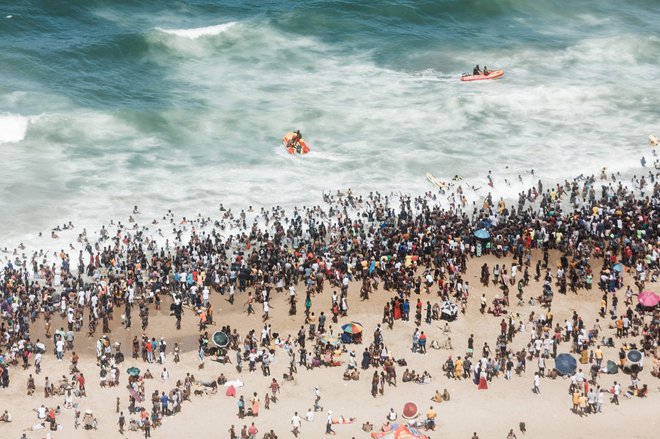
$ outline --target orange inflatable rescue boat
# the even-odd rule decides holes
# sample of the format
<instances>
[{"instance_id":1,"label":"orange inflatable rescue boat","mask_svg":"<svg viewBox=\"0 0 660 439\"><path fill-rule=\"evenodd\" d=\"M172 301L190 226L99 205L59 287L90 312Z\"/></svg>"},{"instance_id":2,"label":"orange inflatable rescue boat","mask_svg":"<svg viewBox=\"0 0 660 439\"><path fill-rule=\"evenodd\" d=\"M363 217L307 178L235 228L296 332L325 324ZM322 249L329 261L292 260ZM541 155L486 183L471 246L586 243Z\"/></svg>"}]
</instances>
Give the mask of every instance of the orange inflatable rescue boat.
<instances>
[{"instance_id":1,"label":"orange inflatable rescue boat","mask_svg":"<svg viewBox=\"0 0 660 439\"><path fill-rule=\"evenodd\" d=\"M296 141L293 141L294 137L297 134L293 132L287 132L282 139L283 146L285 147L290 154L307 154L310 150L306 143L304 139L301 138Z\"/></svg>"},{"instance_id":2,"label":"orange inflatable rescue boat","mask_svg":"<svg viewBox=\"0 0 660 439\"><path fill-rule=\"evenodd\" d=\"M501 78L504 74L504 70L493 70L488 73L488 75L482 75L484 74L476 75L472 75L465 72L460 79L460 80L465 82L472 81L485 80Z\"/></svg>"}]
</instances>

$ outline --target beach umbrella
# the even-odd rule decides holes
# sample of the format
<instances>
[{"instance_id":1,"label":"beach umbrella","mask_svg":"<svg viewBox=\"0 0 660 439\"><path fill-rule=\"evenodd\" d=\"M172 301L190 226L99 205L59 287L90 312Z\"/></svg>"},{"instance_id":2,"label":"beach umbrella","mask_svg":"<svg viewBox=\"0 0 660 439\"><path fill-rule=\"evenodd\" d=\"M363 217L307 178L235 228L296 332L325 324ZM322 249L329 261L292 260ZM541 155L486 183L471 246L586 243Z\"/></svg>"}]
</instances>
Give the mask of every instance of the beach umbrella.
<instances>
[{"instance_id":1,"label":"beach umbrella","mask_svg":"<svg viewBox=\"0 0 660 439\"><path fill-rule=\"evenodd\" d=\"M619 273L623 272L624 268L623 264L619 263L618 263L614 265L613 264L612 268L615 272L619 272Z\"/></svg>"},{"instance_id":2,"label":"beach umbrella","mask_svg":"<svg viewBox=\"0 0 660 439\"><path fill-rule=\"evenodd\" d=\"M375 431L371 432L371 438L374 439L431 439L427 435L421 432L418 428L402 423L392 423L388 431Z\"/></svg>"},{"instance_id":3,"label":"beach umbrella","mask_svg":"<svg viewBox=\"0 0 660 439\"><path fill-rule=\"evenodd\" d=\"M442 305L441 310L441 314L447 318L455 318L458 312L458 308L457 305L451 302L447 301L445 301Z\"/></svg>"},{"instance_id":4,"label":"beach umbrella","mask_svg":"<svg viewBox=\"0 0 660 439\"><path fill-rule=\"evenodd\" d=\"M216 331L213 335L212 337L213 343L217 346L221 348L223 348L227 346L229 341L228 337L224 332L220 331Z\"/></svg>"},{"instance_id":5,"label":"beach umbrella","mask_svg":"<svg viewBox=\"0 0 660 439\"><path fill-rule=\"evenodd\" d=\"M413 419L417 417L419 413L417 405L413 402L405 402L402 413L403 418L408 419Z\"/></svg>"},{"instance_id":6,"label":"beach umbrella","mask_svg":"<svg viewBox=\"0 0 660 439\"><path fill-rule=\"evenodd\" d=\"M572 373L576 370L577 366L577 362L575 358L569 354L564 353L559 355L555 359L555 369L562 375L568 375Z\"/></svg>"},{"instance_id":7,"label":"beach umbrella","mask_svg":"<svg viewBox=\"0 0 660 439\"><path fill-rule=\"evenodd\" d=\"M618 365L613 361L609 360L608 359L606 368L608 374L616 374L618 371Z\"/></svg>"},{"instance_id":8,"label":"beach umbrella","mask_svg":"<svg viewBox=\"0 0 660 439\"><path fill-rule=\"evenodd\" d=\"M489 239L490 237L490 233L484 228L477 230L474 232L474 236L479 239Z\"/></svg>"},{"instance_id":9,"label":"beach umbrella","mask_svg":"<svg viewBox=\"0 0 660 439\"><path fill-rule=\"evenodd\" d=\"M642 358L642 354L640 351L636 350L629 350L627 354L627 358L630 362L635 363L640 362Z\"/></svg>"},{"instance_id":10,"label":"beach umbrella","mask_svg":"<svg viewBox=\"0 0 660 439\"><path fill-rule=\"evenodd\" d=\"M325 345L329 343L329 344L333 346L337 346L341 343L337 336L333 335L325 334L320 338L321 343Z\"/></svg>"},{"instance_id":11,"label":"beach umbrella","mask_svg":"<svg viewBox=\"0 0 660 439\"><path fill-rule=\"evenodd\" d=\"M347 324L346 324L341 327L344 333L357 334L362 332L363 330L363 326L360 322L351 322Z\"/></svg>"},{"instance_id":12,"label":"beach umbrella","mask_svg":"<svg viewBox=\"0 0 660 439\"><path fill-rule=\"evenodd\" d=\"M136 367L131 367L127 369L127 374L130 376L138 376L140 372L140 370Z\"/></svg>"},{"instance_id":13,"label":"beach umbrella","mask_svg":"<svg viewBox=\"0 0 660 439\"><path fill-rule=\"evenodd\" d=\"M646 290L641 292L638 297L638 301L642 306L649 307L653 307L657 305L660 301L660 297L655 293L651 291Z\"/></svg>"}]
</instances>

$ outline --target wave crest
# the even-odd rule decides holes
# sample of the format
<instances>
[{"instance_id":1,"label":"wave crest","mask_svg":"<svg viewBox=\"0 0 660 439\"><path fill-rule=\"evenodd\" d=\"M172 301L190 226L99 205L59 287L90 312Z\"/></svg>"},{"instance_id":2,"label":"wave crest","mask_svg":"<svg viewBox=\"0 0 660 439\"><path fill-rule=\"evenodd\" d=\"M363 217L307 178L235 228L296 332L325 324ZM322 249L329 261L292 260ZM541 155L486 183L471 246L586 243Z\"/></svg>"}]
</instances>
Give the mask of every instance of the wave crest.
<instances>
[{"instance_id":1,"label":"wave crest","mask_svg":"<svg viewBox=\"0 0 660 439\"><path fill-rule=\"evenodd\" d=\"M236 22L230 22L222 24L204 27L187 29L165 29L158 27L155 29L164 33L190 39L196 39L205 36L211 36L223 33L236 25Z\"/></svg>"},{"instance_id":2,"label":"wave crest","mask_svg":"<svg viewBox=\"0 0 660 439\"><path fill-rule=\"evenodd\" d=\"M0 114L0 144L5 143L14 143L22 141L25 137L29 122L29 118L24 116L12 114Z\"/></svg>"}]
</instances>

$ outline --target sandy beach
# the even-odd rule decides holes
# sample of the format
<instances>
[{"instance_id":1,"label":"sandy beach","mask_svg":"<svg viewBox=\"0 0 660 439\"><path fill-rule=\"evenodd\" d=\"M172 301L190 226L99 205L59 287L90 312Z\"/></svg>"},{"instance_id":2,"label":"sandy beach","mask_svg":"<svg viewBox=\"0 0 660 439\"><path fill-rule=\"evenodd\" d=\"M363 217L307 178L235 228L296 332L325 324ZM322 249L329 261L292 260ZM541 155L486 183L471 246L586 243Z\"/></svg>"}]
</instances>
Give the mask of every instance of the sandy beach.
<instances>
[{"instance_id":1,"label":"sandy beach","mask_svg":"<svg viewBox=\"0 0 660 439\"><path fill-rule=\"evenodd\" d=\"M443 333L444 320L421 325L429 340L443 343L451 336L453 350L429 349L426 355L411 352L411 338L415 323L397 320L393 330L384 329L384 340L395 358L405 358L410 369L430 372L432 379L430 384L401 383L400 378L403 368L397 367L399 382L396 387L385 386L384 396L373 398L370 394L371 369L363 372L359 381L343 381L344 366L306 370L300 367L293 383L281 380L288 367L287 354L280 349L276 351L271 377L264 377L260 371L238 373L233 365L208 361L200 371L196 352L197 320L189 311L184 316L181 331L176 331L173 320L164 309L153 314L146 332L148 336L165 337L170 349L177 341L183 348L180 363L174 364L170 350L165 366L171 375L166 383L159 379L163 366L129 358L131 336L143 334L137 325L128 331L113 321L112 341L121 341L127 360L119 366L122 374L119 387L100 388L95 352L95 339L80 334L75 340L75 350L80 356L79 368L87 378L87 397L74 399L82 411L91 409L99 421L98 431L90 432L74 428L74 410L64 408L56 420L63 428L51 434L52 438L119 437L115 401L119 397L121 410L127 415L126 369L131 366L151 370L155 379L146 381L146 394L170 389L190 371L198 381L213 381L222 373L229 379L239 379L246 384L236 392L248 399L255 391L262 401L273 376L282 384L277 403L273 403L256 418L237 419L236 398L225 396L222 386L216 395L194 396L182 405L182 413L164 418L161 427L151 430L154 437L188 437L208 435L225 439L232 424L239 430L245 424L255 423L261 435L272 428L279 437L292 437L290 420L296 410L302 417L313 406L315 385L320 387L324 412L316 412L313 422L303 421L300 438L323 437L327 410L332 410L334 416L356 417L354 424L334 426L338 437L368 437L361 427L364 422L371 422L378 430L391 407L400 415L406 401L415 401L423 415L431 404L438 412L438 427L429 436L470 437L476 431L481 439L505 437L511 427L520 438L519 422L525 422L528 437L622 437L651 438L656 436L660 423L655 413L660 399L656 379L650 376L650 358L639 379L650 386L648 398L621 398L621 405L606 403L602 413L582 417L572 413L568 378L541 379L541 395L531 393L534 363L529 361L527 372L508 381L501 375L493 380L488 390L480 390L469 380L448 379L440 368L448 356L465 355L469 333L474 335L476 352L487 342L493 347L501 318L479 313L479 299L483 292L490 301L500 291L494 287L479 287L479 265L486 262L492 265L508 261L491 256L471 259L466 277L472 286L466 314L449 324L451 333ZM54 380L66 373L71 354L67 352L62 363L49 354L44 357L42 374L36 376L36 394L30 397L25 396L27 374L35 371L14 369L10 388L3 390L0 411L8 409L13 416L13 422L0 424L0 435L9 438L19 438L24 430L37 423L35 410L43 403L48 407L63 406L62 396L43 398L43 379L47 376ZM359 301L359 290L353 283L349 289L351 301L349 316L339 320L340 325L353 320L365 325L363 345L346 345L360 354L366 344L371 343L373 328L381 322L382 308L393 294L380 289L367 301ZM225 324L240 328L241 334L251 328L258 332L263 326L260 313L247 317L244 306L245 294L240 292L233 307L219 293L211 295L217 323L209 328L210 333ZM598 310L600 295L593 291L557 295L551 307L557 321L561 322L576 310L590 327ZM304 322L304 315L289 316L284 292L273 298L270 322L281 334L294 334ZM541 312L540 306L510 306L510 311L526 322L530 312ZM616 380L627 386L631 377L621 373L601 377L598 383L607 388ZM314 298L312 311L330 310L330 291ZM440 404L430 401L436 389L450 391L451 400ZM515 336L514 346L521 350L529 340L528 333ZM616 360L617 348L604 349L605 359ZM526 291L540 291L541 284L532 279ZM29 438L44 438L47 430L26 433ZM437 295L421 294L422 299L438 302ZM43 337L43 325L36 324L36 338ZM143 432L127 432L128 437L141 437ZM343 354L340 359L345 364L349 354ZM612 334L614 329L606 329L604 334ZM57 318L53 327L61 326ZM579 365L587 370L590 365Z\"/></svg>"},{"instance_id":2,"label":"sandy beach","mask_svg":"<svg viewBox=\"0 0 660 439\"><path fill-rule=\"evenodd\" d=\"M658 1L612 2L525 2L505 0L359 1L92 1L6 2L0 20L3 39L0 85L0 439L165 438L256 439L386 439L659 438L660 432L660 141Z\"/></svg>"}]
</instances>

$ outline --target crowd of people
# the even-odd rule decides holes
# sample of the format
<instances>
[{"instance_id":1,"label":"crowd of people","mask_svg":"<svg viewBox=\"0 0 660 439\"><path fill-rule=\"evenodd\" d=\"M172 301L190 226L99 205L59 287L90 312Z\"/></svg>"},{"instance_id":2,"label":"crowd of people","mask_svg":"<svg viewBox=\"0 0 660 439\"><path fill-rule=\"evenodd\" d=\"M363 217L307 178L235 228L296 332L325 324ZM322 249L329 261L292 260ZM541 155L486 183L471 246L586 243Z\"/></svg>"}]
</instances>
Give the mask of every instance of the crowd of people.
<instances>
[{"instance_id":1,"label":"crowd of people","mask_svg":"<svg viewBox=\"0 0 660 439\"><path fill-rule=\"evenodd\" d=\"M184 314L192 314L199 331L198 349L200 369L210 354L223 362L231 361L229 352L236 351L234 365L240 372L245 361L249 372L268 375L275 355L287 355L289 367L284 380L293 380L299 368L334 367L347 363L344 379L359 379L361 369L376 368L372 376L372 396L383 395L385 384L396 386L397 369L406 361L390 355L387 345L388 330L396 330L397 322L414 321L412 353L427 354L425 326L441 318L451 321L467 311L471 289L465 275L470 260L486 253L501 258L495 266L481 265L481 285L497 288L500 293L489 303L483 293L480 311L502 320L494 340L480 340L481 353L476 355L473 335L468 338L466 353L448 358L441 369L449 379L472 379L480 390L502 374L507 381L525 372L529 361L538 364L533 391L540 393L540 379L554 376L549 361L562 349L578 355L582 364L598 364L595 376L572 379L570 391L576 413L597 413L604 386L599 387L600 345L611 345L610 324L626 349L638 349L654 361L660 333L659 310L635 305L633 296L642 292L648 282L657 282L660 245L660 184L653 175L624 183L619 176L603 174L544 188L541 181L521 194L513 207L487 193L480 204L468 204L459 181L448 194L427 193L418 197L372 193L363 197L350 193L324 194L325 206L296 208L288 213L281 207L236 213L221 206L219 218L176 219L172 211L148 227L138 225L139 212L136 206L128 224L113 221L93 236L84 229L77 236L78 253L64 249L53 253L42 250L28 254L22 245L7 255L0 276L0 385L7 389L13 367L38 370L43 356L51 350L58 361L71 352L70 378L64 377L62 389L85 394L84 378L76 366L75 341L82 335L97 338L97 360L102 381L109 387L120 384L121 344L110 342L113 322L131 331L133 315L139 316L142 335L133 339L132 357L164 365L169 346L163 338L148 337L150 313L167 307L178 330ZM358 332L347 343L366 343L358 369L355 351L348 349L338 320L350 316L350 301L367 301L377 291L389 293L382 320L368 341ZM144 400L144 374L129 378L130 413L140 415L139 427L157 426L161 417L176 413L196 382L188 376L173 394L153 393L151 414L135 404ZM260 332L222 326L229 339L226 349L214 348L207 328L218 320L213 303L219 296L249 315L260 305L264 327ZM599 319L577 313L562 323L553 320L552 304L558 294L579 294L597 288L602 296ZM284 335L268 315L278 295L289 305L289 315L297 316L299 300L304 300L304 323L296 335ZM402 381L431 382L431 374L405 371ZM542 311L523 316L516 311L516 304L540 304ZM32 339L35 322L43 322L47 340ZM525 350L515 350L511 345L515 337L530 337ZM633 379L630 388L634 396L644 396L647 390ZM314 302L323 295L331 297L331 307L321 310ZM624 272L633 276L635 287L622 292ZM360 297L348 296L351 283L360 284ZM258 416L259 400L254 394L251 416ZM543 285L541 292L531 289L532 278ZM474 234L479 228L488 230L487 239ZM276 401L275 392L266 392L268 403ZM58 331L51 330L57 320L65 323ZM164 235L164 227L171 227L171 240ZM180 347L172 348L177 362ZM246 426L247 437L257 436ZM513 288L517 301L508 298Z\"/></svg>"}]
</instances>

